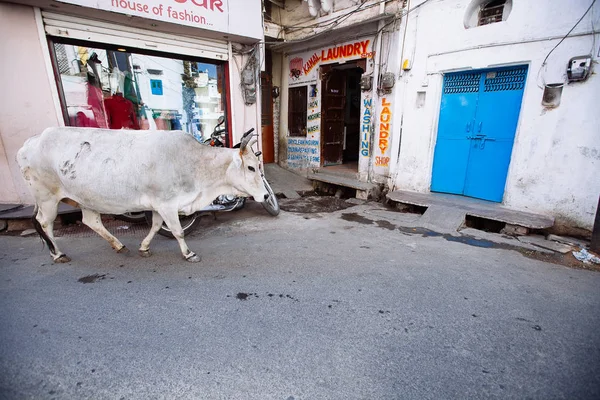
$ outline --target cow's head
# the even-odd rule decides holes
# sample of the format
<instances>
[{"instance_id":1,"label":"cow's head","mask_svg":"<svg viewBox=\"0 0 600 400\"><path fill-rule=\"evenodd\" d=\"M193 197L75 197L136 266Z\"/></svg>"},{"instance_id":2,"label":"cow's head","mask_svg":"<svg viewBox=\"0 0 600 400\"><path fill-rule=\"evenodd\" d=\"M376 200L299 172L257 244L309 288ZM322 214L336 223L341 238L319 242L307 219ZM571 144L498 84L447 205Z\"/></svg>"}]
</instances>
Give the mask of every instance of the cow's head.
<instances>
[{"instance_id":1,"label":"cow's head","mask_svg":"<svg viewBox=\"0 0 600 400\"><path fill-rule=\"evenodd\" d=\"M252 144L256 142L256 139L252 139L248 137L242 140L239 151L237 149L233 154L233 161L228 170L228 178L233 187L238 191L246 195L252 196L256 202L263 202L269 194L264 185L259 167L259 160L252 150Z\"/></svg>"}]
</instances>

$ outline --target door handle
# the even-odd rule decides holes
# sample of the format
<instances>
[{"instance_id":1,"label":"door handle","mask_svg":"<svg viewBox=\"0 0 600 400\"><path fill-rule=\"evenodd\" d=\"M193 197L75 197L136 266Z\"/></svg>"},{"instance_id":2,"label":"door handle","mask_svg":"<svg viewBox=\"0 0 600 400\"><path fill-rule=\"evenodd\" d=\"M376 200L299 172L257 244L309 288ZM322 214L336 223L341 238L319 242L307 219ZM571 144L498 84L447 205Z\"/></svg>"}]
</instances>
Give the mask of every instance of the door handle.
<instances>
[{"instance_id":1,"label":"door handle","mask_svg":"<svg viewBox=\"0 0 600 400\"><path fill-rule=\"evenodd\" d=\"M484 137L480 137L481 141L479 147L482 151L485 147L485 142L488 141L496 141L496 139L494 138L490 138L483 136Z\"/></svg>"},{"instance_id":2,"label":"door handle","mask_svg":"<svg viewBox=\"0 0 600 400\"><path fill-rule=\"evenodd\" d=\"M478 128L478 132L481 133L482 129L482 124L483 124L482 120L479 124Z\"/></svg>"}]
</instances>

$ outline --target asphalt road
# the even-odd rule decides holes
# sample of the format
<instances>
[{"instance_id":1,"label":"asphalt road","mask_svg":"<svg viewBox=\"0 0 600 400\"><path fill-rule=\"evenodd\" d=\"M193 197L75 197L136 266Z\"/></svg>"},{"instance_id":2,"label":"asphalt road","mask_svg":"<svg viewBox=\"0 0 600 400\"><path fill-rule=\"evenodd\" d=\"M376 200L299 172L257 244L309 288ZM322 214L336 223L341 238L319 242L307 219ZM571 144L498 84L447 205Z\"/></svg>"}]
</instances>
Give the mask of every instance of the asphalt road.
<instances>
[{"instance_id":1,"label":"asphalt road","mask_svg":"<svg viewBox=\"0 0 600 400\"><path fill-rule=\"evenodd\" d=\"M600 274L527 259L516 251L479 247L394 229L402 221L375 206L359 206L328 214L282 214L274 219L252 202L243 211L209 223L187 242L204 260L196 265L182 260L176 242L157 237L150 259L114 253L102 238L59 238L63 250L74 260L68 264L53 264L38 238L0 237L0 399L469 399L482 398L587 399L600 398ZM135 251L142 237L129 235L121 240Z\"/></svg>"}]
</instances>

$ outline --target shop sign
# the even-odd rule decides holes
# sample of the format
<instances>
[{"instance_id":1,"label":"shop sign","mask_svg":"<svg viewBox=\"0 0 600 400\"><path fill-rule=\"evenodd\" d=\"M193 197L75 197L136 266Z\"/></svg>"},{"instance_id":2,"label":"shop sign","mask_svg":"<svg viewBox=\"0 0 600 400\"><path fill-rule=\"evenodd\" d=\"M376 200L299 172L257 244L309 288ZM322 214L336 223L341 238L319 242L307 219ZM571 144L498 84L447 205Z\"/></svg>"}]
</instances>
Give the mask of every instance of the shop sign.
<instances>
[{"instance_id":1,"label":"shop sign","mask_svg":"<svg viewBox=\"0 0 600 400\"><path fill-rule=\"evenodd\" d=\"M244 27L255 23L262 26L259 1L255 0L250 1L246 0L58 0L66 3L129 15L200 28L226 33L238 34L243 36L256 37L256 29L251 30ZM237 24L233 21L245 21L247 24Z\"/></svg>"},{"instance_id":2,"label":"shop sign","mask_svg":"<svg viewBox=\"0 0 600 400\"><path fill-rule=\"evenodd\" d=\"M387 151L389 147L392 117L391 108L391 103L386 98L382 98L380 117L379 132L378 147L381 152L381 156L375 156L375 166L380 167L388 167L390 159L387 155Z\"/></svg>"},{"instance_id":3,"label":"shop sign","mask_svg":"<svg viewBox=\"0 0 600 400\"><path fill-rule=\"evenodd\" d=\"M319 49L316 51L294 55L290 57L289 68L290 84L291 86L317 80L317 74L318 66L324 63L329 63L364 58L370 59L373 58L372 44L370 40L366 40L350 42L339 45L331 46Z\"/></svg>"},{"instance_id":4,"label":"shop sign","mask_svg":"<svg viewBox=\"0 0 600 400\"><path fill-rule=\"evenodd\" d=\"M288 141L288 146L287 159L288 167L293 168L307 168L311 166L320 166L319 140L315 140L299 138L290 138Z\"/></svg>"},{"instance_id":5,"label":"shop sign","mask_svg":"<svg viewBox=\"0 0 600 400\"><path fill-rule=\"evenodd\" d=\"M361 126L361 155L365 157L369 157L370 153L370 146L369 142L370 140L371 126L372 112L371 114L372 104L372 98L365 98L363 101L363 114Z\"/></svg>"}]
</instances>

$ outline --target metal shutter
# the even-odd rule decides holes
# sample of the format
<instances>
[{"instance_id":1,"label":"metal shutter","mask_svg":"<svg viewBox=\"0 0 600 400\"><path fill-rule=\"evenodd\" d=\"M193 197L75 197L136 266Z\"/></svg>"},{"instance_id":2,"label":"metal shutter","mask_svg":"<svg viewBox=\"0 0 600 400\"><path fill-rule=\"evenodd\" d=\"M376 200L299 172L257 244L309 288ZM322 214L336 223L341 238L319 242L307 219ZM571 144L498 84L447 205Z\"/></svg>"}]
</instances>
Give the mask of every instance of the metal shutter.
<instances>
[{"instance_id":1,"label":"metal shutter","mask_svg":"<svg viewBox=\"0 0 600 400\"><path fill-rule=\"evenodd\" d=\"M228 42L212 39L201 39L180 35L176 35L136 28L95 20L42 11L44 26L47 35L109 44L127 47L132 47L157 51L220 60L228 60Z\"/></svg>"}]
</instances>

